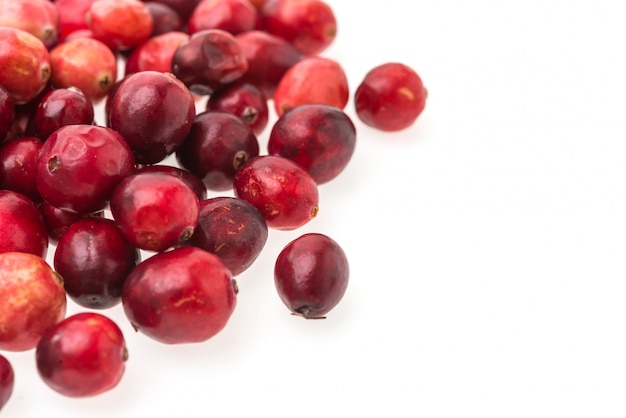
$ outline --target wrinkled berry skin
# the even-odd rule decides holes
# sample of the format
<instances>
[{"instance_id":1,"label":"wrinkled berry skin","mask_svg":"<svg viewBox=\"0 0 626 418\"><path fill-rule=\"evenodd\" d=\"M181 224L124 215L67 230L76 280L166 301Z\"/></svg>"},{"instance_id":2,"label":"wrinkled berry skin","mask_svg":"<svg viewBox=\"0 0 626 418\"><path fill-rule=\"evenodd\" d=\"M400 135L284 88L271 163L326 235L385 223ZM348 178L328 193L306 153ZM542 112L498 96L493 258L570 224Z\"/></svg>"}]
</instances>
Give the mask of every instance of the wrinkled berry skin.
<instances>
[{"instance_id":1,"label":"wrinkled berry skin","mask_svg":"<svg viewBox=\"0 0 626 418\"><path fill-rule=\"evenodd\" d=\"M235 277L250 267L260 254L268 238L268 228L265 220L260 212L253 206L244 200L234 197L220 196L201 201L198 224L188 244L196 246L219 256Z\"/></svg>"},{"instance_id":2,"label":"wrinkled berry skin","mask_svg":"<svg viewBox=\"0 0 626 418\"><path fill-rule=\"evenodd\" d=\"M279 254L276 260L274 272L275 284L279 297L292 313L308 319L313 318L322 318L340 302L346 291L349 279L349 264L345 253L338 243L326 235L317 233L307 233L288 243Z\"/></svg>"},{"instance_id":3,"label":"wrinkled berry skin","mask_svg":"<svg viewBox=\"0 0 626 418\"><path fill-rule=\"evenodd\" d=\"M235 173L234 182L234 189L236 197L243 199L257 208L266 220L268 227L283 230L293 230L307 223L316 216L319 208L319 194L316 182L307 172L293 161L283 157L268 155L261 155L250 160Z\"/></svg>"},{"instance_id":4,"label":"wrinkled berry skin","mask_svg":"<svg viewBox=\"0 0 626 418\"><path fill-rule=\"evenodd\" d=\"M54 268L64 279L64 287L69 297L81 306L93 309L106 309L114 306L121 302L122 287L128 273L135 267L139 260L139 251L127 241L122 233L112 220L104 218L83 218L73 223L59 239L54 256Z\"/></svg>"},{"instance_id":5,"label":"wrinkled berry skin","mask_svg":"<svg viewBox=\"0 0 626 418\"><path fill-rule=\"evenodd\" d=\"M282 115L273 125L268 142L268 152L272 155L278 155L291 159L308 171L318 184L323 184L333 179L344 170L353 155L356 144L356 129L350 118L341 110L334 107L320 104L301 105Z\"/></svg>"},{"instance_id":6,"label":"wrinkled berry skin","mask_svg":"<svg viewBox=\"0 0 626 418\"><path fill-rule=\"evenodd\" d=\"M37 345L35 355L37 370L44 383L56 392L68 397L77 398L91 397L108 391L115 388L124 375L128 353L124 337L118 325L107 317L96 312L81 312L68 317L47 330Z\"/></svg>"},{"instance_id":7,"label":"wrinkled berry skin","mask_svg":"<svg viewBox=\"0 0 626 418\"><path fill-rule=\"evenodd\" d=\"M97 212L105 208L113 190L120 181L135 171L135 161L131 150L122 136L110 128L92 125L66 125L55 131L44 143L40 151L37 167L36 177L37 189L44 200L55 207L82 214Z\"/></svg>"},{"instance_id":8,"label":"wrinkled berry skin","mask_svg":"<svg viewBox=\"0 0 626 418\"><path fill-rule=\"evenodd\" d=\"M14 371L12 365L6 357L0 354L0 412L8 402L12 395L14 387L15 378Z\"/></svg>"},{"instance_id":9,"label":"wrinkled berry skin","mask_svg":"<svg viewBox=\"0 0 626 418\"><path fill-rule=\"evenodd\" d=\"M218 256L193 246L187 246L156 254L140 263L129 275L124 285L122 301L125 314L135 329L152 339L165 344L178 344L203 342L214 336L225 327L236 306L236 285L229 270Z\"/></svg>"},{"instance_id":10,"label":"wrinkled berry skin","mask_svg":"<svg viewBox=\"0 0 626 418\"><path fill-rule=\"evenodd\" d=\"M20 193L8 190L0 190L0 253L11 252L19 252L32 254L45 258L47 253L49 242L47 227L35 203L24 195Z\"/></svg>"}]
</instances>

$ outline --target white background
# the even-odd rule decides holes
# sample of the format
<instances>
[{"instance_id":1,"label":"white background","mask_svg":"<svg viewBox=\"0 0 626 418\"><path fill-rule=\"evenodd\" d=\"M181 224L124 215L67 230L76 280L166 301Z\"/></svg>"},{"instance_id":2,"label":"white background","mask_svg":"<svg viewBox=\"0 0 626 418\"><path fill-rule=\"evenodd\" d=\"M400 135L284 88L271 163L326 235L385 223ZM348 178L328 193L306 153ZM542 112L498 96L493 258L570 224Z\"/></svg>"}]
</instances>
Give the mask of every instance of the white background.
<instances>
[{"instance_id":1,"label":"white background","mask_svg":"<svg viewBox=\"0 0 626 418\"><path fill-rule=\"evenodd\" d=\"M321 188L319 217L297 231L270 231L269 241L257 262L238 278L240 290L236 311L222 333L203 344L167 347L132 331L119 306L105 312L123 328L130 354L125 376L116 389L88 400L65 398L45 386L35 372L33 352L6 354L16 369L16 389L2 417L145 417L150 415L184 417L350 417L354 416L452 418L532 418L626 417L626 398L626 28L618 1L528 0L523 2L442 0L414 2L392 0L361 2L330 0L339 24L337 40L322 55L338 60L345 68L353 92L370 67L395 60L410 65L421 75L430 93L425 110L414 126L394 135L367 128L355 118L359 140L353 159L341 175ZM308 321L288 314L273 286L273 260L286 243L304 232L325 232L341 244L350 259L351 279L345 298L324 320ZM356 118L351 100L345 112ZM269 128L259 138L264 148ZM70 302L70 313L82 310Z\"/></svg>"}]
</instances>

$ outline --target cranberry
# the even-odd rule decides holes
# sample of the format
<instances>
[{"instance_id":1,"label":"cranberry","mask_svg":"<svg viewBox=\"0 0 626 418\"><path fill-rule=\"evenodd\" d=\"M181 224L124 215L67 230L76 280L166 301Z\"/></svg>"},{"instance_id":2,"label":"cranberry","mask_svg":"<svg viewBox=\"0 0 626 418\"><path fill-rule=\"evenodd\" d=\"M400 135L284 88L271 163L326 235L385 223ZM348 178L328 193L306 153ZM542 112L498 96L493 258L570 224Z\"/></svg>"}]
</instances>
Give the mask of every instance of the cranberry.
<instances>
[{"instance_id":1,"label":"cranberry","mask_svg":"<svg viewBox=\"0 0 626 418\"><path fill-rule=\"evenodd\" d=\"M166 173L145 171L136 173L122 180L115 189L110 201L110 209L114 219L128 241L135 246L143 250L159 252L185 241L192 235L198 219L198 200L193 190L182 180Z\"/></svg>"},{"instance_id":2,"label":"cranberry","mask_svg":"<svg viewBox=\"0 0 626 418\"><path fill-rule=\"evenodd\" d=\"M236 285L229 270L218 256L196 247L187 246L156 254L140 263L128 276L123 289L122 301L125 314L135 329L152 339L165 344L178 344L203 342L217 335L226 325L236 306Z\"/></svg>"},{"instance_id":3,"label":"cranberry","mask_svg":"<svg viewBox=\"0 0 626 418\"><path fill-rule=\"evenodd\" d=\"M35 137L21 137L0 143L0 189L5 189L14 191L23 194L36 203L40 203L42 199L37 189L36 182L36 169L39 152L43 144L41 140Z\"/></svg>"},{"instance_id":4,"label":"cranberry","mask_svg":"<svg viewBox=\"0 0 626 418\"><path fill-rule=\"evenodd\" d=\"M320 0L267 0L260 10L262 27L268 32L286 39L299 49L303 54L310 55L319 54L329 46L335 38L337 30L336 18L332 9L328 4Z\"/></svg>"},{"instance_id":5,"label":"cranberry","mask_svg":"<svg viewBox=\"0 0 626 418\"><path fill-rule=\"evenodd\" d=\"M219 191L232 190L234 174L248 159L259 155L259 144L256 135L241 119L230 113L219 111L206 111L196 115L190 134L176 152L176 159L181 166L202 179L208 190Z\"/></svg>"},{"instance_id":6,"label":"cranberry","mask_svg":"<svg viewBox=\"0 0 626 418\"><path fill-rule=\"evenodd\" d=\"M221 110L232 114L240 118L257 135L261 134L267 125L269 118L269 112L267 99L263 93L255 86L249 83L235 83L225 87L215 92L209 96L206 106L206 110Z\"/></svg>"},{"instance_id":7,"label":"cranberry","mask_svg":"<svg viewBox=\"0 0 626 418\"><path fill-rule=\"evenodd\" d=\"M219 29L208 29L192 34L188 40L180 44L172 58L172 73L184 82L194 94L207 95L220 88L239 79L248 70L248 63L234 35Z\"/></svg>"},{"instance_id":8,"label":"cranberry","mask_svg":"<svg viewBox=\"0 0 626 418\"><path fill-rule=\"evenodd\" d=\"M335 60L319 56L308 56L293 65L282 77L273 95L275 113L280 116L287 111L299 105L304 104L316 103L329 105L344 110L349 98L349 87L347 77L341 65Z\"/></svg>"},{"instance_id":9,"label":"cranberry","mask_svg":"<svg viewBox=\"0 0 626 418\"><path fill-rule=\"evenodd\" d=\"M11 362L4 356L0 354L0 412L8 402L11 397L13 393L15 381L15 377L13 368Z\"/></svg>"},{"instance_id":10,"label":"cranberry","mask_svg":"<svg viewBox=\"0 0 626 418\"><path fill-rule=\"evenodd\" d=\"M37 189L44 200L56 207L78 213L92 213L105 209L114 187L124 178L134 172L135 168L132 152L123 137L110 128L90 125L67 125L55 131L44 143L40 151L36 175Z\"/></svg>"},{"instance_id":11,"label":"cranberry","mask_svg":"<svg viewBox=\"0 0 626 418\"><path fill-rule=\"evenodd\" d=\"M92 3L88 13L88 26L92 30L94 37L110 47L114 50L127 50L136 46L147 40L151 35L153 27L153 19L145 3L139 0L97 0Z\"/></svg>"},{"instance_id":12,"label":"cranberry","mask_svg":"<svg viewBox=\"0 0 626 418\"><path fill-rule=\"evenodd\" d=\"M396 62L390 62L375 67L367 73L355 92L354 101L357 115L361 121L370 126L385 131L399 131L407 128L415 122L425 107L427 92L419 75L410 67L404 64Z\"/></svg>"},{"instance_id":13,"label":"cranberry","mask_svg":"<svg viewBox=\"0 0 626 418\"><path fill-rule=\"evenodd\" d=\"M166 33L176 31L184 31L184 23L178 13L168 5L152 1L145 1L145 4L152 17L153 22L153 26L150 38Z\"/></svg>"},{"instance_id":14,"label":"cranberry","mask_svg":"<svg viewBox=\"0 0 626 418\"><path fill-rule=\"evenodd\" d=\"M303 54L291 44L282 38L260 30L253 30L236 35L236 38L245 57L248 63L248 69L238 81L248 83L255 85L262 91L266 98L272 98L276 88L286 71L303 58Z\"/></svg>"},{"instance_id":15,"label":"cranberry","mask_svg":"<svg viewBox=\"0 0 626 418\"><path fill-rule=\"evenodd\" d=\"M222 29L234 35L255 29L258 18L258 12L256 8L250 4L248 0L202 0L194 10L188 21L188 32L191 34L207 29Z\"/></svg>"},{"instance_id":16,"label":"cranberry","mask_svg":"<svg viewBox=\"0 0 626 418\"><path fill-rule=\"evenodd\" d=\"M0 69L0 84L5 90L14 104L21 104L26 103L33 99L44 89L51 77L51 57L47 48L41 40L28 32L16 28L0 26Z\"/></svg>"},{"instance_id":17,"label":"cranberry","mask_svg":"<svg viewBox=\"0 0 626 418\"><path fill-rule=\"evenodd\" d=\"M145 172L159 172L175 176L187 184L197 197L199 201L207 198L207 189L202 180L192 173L179 167L173 166L155 164L157 165L152 165L142 166L138 171Z\"/></svg>"},{"instance_id":18,"label":"cranberry","mask_svg":"<svg viewBox=\"0 0 626 418\"><path fill-rule=\"evenodd\" d=\"M59 239L54 256L54 268L64 279L64 287L69 297L81 306L93 309L105 309L116 305L121 302L122 287L127 275L139 261L139 251L127 241L121 231L112 220L104 218L83 218L73 223Z\"/></svg>"},{"instance_id":19,"label":"cranberry","mask_svg":"<svg viewBox=\"0 0 626 418\"><path fill-rule=\"evenodd\" d=\"M41 256L20 252L7 252L0 254L0 313L0 350L13 351L25 351L35 348L40 338L47 329L64 318L66 313L67 301L61 278L46 262Z\"/></svg>"},{"instance_id":20,"label":"cranberry","mask_svg":"<svg viewBox=\"0 0 626 418\"><path fill-rule=\"evenodd\" d=\"M234 189L236 196L248 202L254 206L261 212L269 227L284 230L290 230L295 229L307 223L317 215L319 198L318 189L314 179L302 168L293 161L280 156L262 155L251 159L247 162L235 173L234 182Z\"/></svg>"},{"instance_id":21,"label":"cranberry","mask_svg":"<svg viewBox=\"0 0 626 418\"><path fill-rule=\"evenodd\" d=\"M346 291L349 278L349 267L346 254L336 241L323 234L315 233L308 233L298 237L286 245L276 259L274 272L276 289L280 298L292 313L307 318L322 318L340 302Z\"/></svg>"},{"instance_id":22,"label":"cranberry","mask_svg":"<svg viewBox=\"0 0 626 418\"><path fill-rule=\"evenodd\" d=\"M60 238L74 222L87 216L102 217L103 211L88 215L85 215L61 209L51 205L45 201L40 204L39 208L38 208L48 229L49 242L56 244Z\"/></svg>"},{"instance_id":23,"label":"cranberry","mask_svg":"<svg viewBox=\"0 0 626 418\"><path fill-rule=\"evenodd\" d=\"M31 0L27 1L19 0L0 0L0 26L5 26L14 27L25 31L33 35L42 41L47 48L51 48L59 41L60 23L59 11L54 3L48 0Z\"/></svg>"},{"instance_id":24,"label":"cranberry","mask_svg":"<svg viewBox=\"0 0 626 418\"><path fill-rule=\"evenodd\" d=\"M27 129L27 133L30 133L44 141L56 130L62 126L74 124L93 124L95 113L92 101L81 91L73 86L68 88L61 88L52 90L43 97L33 115L30 119Z\"/></svg>"},{"instance_id":25,"label":"cranberry","mask_svg":"<svg viewBox=\"0 0 626 418\"><path fill-rule=\"evenodd\" d=\"M42 257L46 257L49 243L47 229L42 217L35 203L23 194L8 190L0 190L0 218L2 221L0 224L0 253L11 252L21 252L36 255Z\"/></svg>"},{"instance_id":26,"label":"cranberry","mask_svg":"<svg viewBox=\"0 0 626 418\"><path fill-rule=\"evenodd\" d=\"M170 73L163 73L155 71L143 71L129 75L123 80L117 88L108 109L108 126L120 133L133 151L137 164L156 164L175 151L182 143L190 131L195 118L195 101L193 96L185 85Z\"/></svg>"},{"instance_id":27,"label":"cranberry","mask_svg":"<svg viewBox=\"0 0 626 418\"><path fill-rule=\"evenodd\" d=\"M188 244L196 246L219 256L235 277L250 267L260 254L268 238L268 230L266 222L261 213L249 203L241 199L233 197L221 196L201 201L198 224Z\"/></svg>"},{"instance_id":28,"label":"cranberry","mask_svg":"<svg viewBox=\"0 0 626 418\"><path fill-rule=\"evenodd\" d=\"M128 353L123 333L115 322L102 314L91 312L82 312L67 317L47 330L37 345L35 355L37 370L44 383L56 392L68 397L90 397L109 391L118 385L124 375Z\"/></svg>"},{"instance_id":29,"label":"cranberry","mask_svg":"<svg viewBox=\"0 0 626 418\"><path fill-rule=\"evenodd\" d=\"M117 78L117 60L115 54L102 42L90 37L79 37L73 39L69 39L53 48L50 52L50 59L52 67L52 74L51 81L55 88L64 88L75 87L79 89L95 103L101 101L107 94L114 84Z\"/></svg>"},{"instance_id":30,"label":"cranberry","mask_svg":"<svg viewBox=\"0 0 626 418\"><path fill-rule=\"evenodd\" d=\"M15 105L9 95L7 91L0 85L0 143L4 140L7 134L11 129L12 126L15 119Z\"/></svg>"},{"instance_id":31,"label":"cranberry","mask_svg":"<svg viewBox=\"0 0 626 418\"><path fill-rule=\"evenodd\" d=\"M87 30L89 28L86 17L91 5L96 0L54 0L54 4L55 4L59 14L60 26L60 40L62 41L66 40L69 35L77 31Z\"/></svg>"},{"instance_id":32,"label":"cranberry","mask_svg":"<svg viewBox=\"0 0 626 418\"><path fill-rule=\"evenodd\" d=\"M174 31L154 36L132 50L127 59L124 67L126 76L136 72L145 71L149 71L172 72L172 58L177 48L185 41L189 39L188 33Z\"/></svg>"},{"instance_id":33,"label":"cranberry","mask_svg":"<svg viewBox=\"0 0 626 418\"><path fill-rule=\"evenodd\" d=\"M200 2L202 0L151 0L168 6L177 12L181 18L183 22L187 22L191 14L195 8Z\"/></svg>"}]
</instances>

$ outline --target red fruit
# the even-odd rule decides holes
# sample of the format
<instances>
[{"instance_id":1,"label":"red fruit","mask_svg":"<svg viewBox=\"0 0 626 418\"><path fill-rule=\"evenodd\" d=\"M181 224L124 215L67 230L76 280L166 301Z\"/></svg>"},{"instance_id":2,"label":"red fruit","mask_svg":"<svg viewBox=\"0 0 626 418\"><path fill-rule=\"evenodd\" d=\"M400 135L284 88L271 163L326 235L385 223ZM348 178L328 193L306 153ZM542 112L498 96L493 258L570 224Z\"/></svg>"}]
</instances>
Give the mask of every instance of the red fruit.
<instances>
[{"instance_id":1,"label":"red fruit","mask_svg":"<svg viewBox=\"0 0 626 418\"><path fill-rule=\"evenodd\" d=\"M279 297L293 314L307 318L322 318L340 302L346 291L349 279L349 264L345 253L337 242L325 235L317 233L309 233L300 236L285 246L277 258L274 272L275 284Z\"/></svg>"},{"instance_id":2,"label":"red fruit","mask_svg":"<svg viewBox=\"0 0 626 418\"><path fill-rule=\"evenodd\" d=\"M47 329L62 320L65 316L67 303L61 277L48 265L44 259L36 255L19 252L8 252L0 254L0 350L13 351L25 351L35 348L41 337Z\"/></svg>"},{"instance_id":3,"label":"red fruit","mask_svg":"<svg viewBox=\"0 0 626 418\"><path fill-rule=\"evenodd\" d=\"M168 5L152 1L146 1L145 4L153 20L153 28L150 37L157 36L166 33L176 31L184 31L184 23L178 13Z\"/></svg>"},{"instance_id":4,"label":"red fruit","mask_svg":"<svg viewBox=\"0 0 626 418\"><path fill-rule=\"evenodd\" d=\"M385 131L398 131L409 127L415 122L425 107L427 92L420 77L413 69L402 63L392 62L377 66L368 72L356 90L354 99L357 116L367 125Z\"/></svg>"},{"instance_id":5,"label":"red fruit","mask_svg":"<svg viewBox=\"0 0 626 418\"><path fill-rule=\"evenodd\" d=\"M51 81L55 88L64 88L75 87L79 89L95 103L103 99L112 87L117 79L117 60L115 54L104 43L89 37L79 37L64 42L58 45L50 51L50 59L52 67L52 76Z\"/></svg>"},{"instance_id":6,"label":"red fruit","mask_svg":"<svg viewBox=\"0 0 626 418\"><path fill-rule=\"evenodd\" d=\"M198 5L201 0L152 0L155 2L163 4L168 6L177 12L181 18L183 22L186 22L196 6Z\"/></svg>"},{"instance_id":7,"label":"red fruit","mask_svg":"<svg viewBox=\"0 0 626 418\"><path fill-rule=\"evenodd\" d=\"M286 71L303 58L302 53L290 43L282 38L260 30L253 30L236 35L236 38L248 64L248 69L238 81L252 84L259 88L267 98L272 98L275 90L278 84Z\"/></svg>"},{"instance_id":8,"label":"red fruit","mask_svg":"<svg viewBox=\"0 0 626 418\"><path fill-rule=\"evenodd\" d=\"M209 190L218 191L232 190L234 174L249 159L259 155L259 145L257 137L249 127L238 117L229 113L220 111L206 111L197 115L188 136L176 152L176 158L181 167L188 170L201 179Z\"/></svg>"},{"instance_id":9,"label":"red fruit","mask_svg":"<svg viewBox=\"0 0 626 418\"><path fill-rule=\"evenodd\" d=\"M36 169L39 152L44 142L35 137L21 137L0 143L0 189L11 190L23 194L35 203L40 203L42 199L37 190L36 183Z\"/></svg>"},{"instance_id":10,"label":"red fruit","mask_svg":"<svg viewBox=\"0 0 626 418\"><path fill-rule=\"evenodd\" d=\"M128 276L123 289L122 301L125 314L135 329L152 339L165 344L178 344L203 342L215 336L225 327L235 308L237 287L231 273L219 257L196 247L187 246L156 254L140 263Z\"/></svg>"},{"instance_id":11,"label":"red fruit","mask_svg":"<svg viewBox=\"0 0 626 418\"><path fill-rule=\"evenodd\" d=\"M8 190L0 190L0 218L2 221L0 224L0 253L13 252L20 252L32 254L41 257L46 257L49 243L47 229L42 217L33 201L20 193Z\"/></svg>"},{"instance_id":12,"label":"red fruit","mask_svg":"<svg viewBox=\"0 0 626 418\"><path fill-rule=\"evenodd\" d=\"M335 60L318 56L309 56L294 64L282 77L276 89L273 97L275 110L278 116L299 105L315 103L328 105L344 110L349 98L349 87L347 77L341 65Z\"/></svg>"},{"instance_id":13,"label":"red fruit","mask_svg":"<svg viewBox=\"0 0 626 418\"><path fill-rule=\"evenodd\" d=\"M350 118L342 111L334 107L321 104L304 104L296 107L281 116L273 125L267 145L269 154L282 156L293 160L306 170L315 180L319 184L325 183L335 178L346 167L354 152L356 144L356 129Z\"/></svg>"},{"instance_id":14,"label":"red fruit","mask_svg":"<svg viewBox=\"0 0 626 418\"><path fill-rule=\"evenodd\" d=\"M258 11L246 0L202 0L193 11L188 21L188 33L192 34L207 29L219 29L224 30L234 35L244 32L252 30L256 27L258 18Z\"/></svg>"},{"instance_id":15,"label":"red fruit","mask_svg":"<svg viewBox=\"0 0 626 418\"><path fill-rule=\"evenodd\" d=\"M0 143L4 140L8 133L11 129L15 118L15 105L10 97L8 93L4 88L0 86Z\"/></svg>"},{"instance_id":16,"label":"red fruit","mask_svg":"<svg viewBox=\"0 0 626 418\"><path fill-rule=\"evenodd\" d=\"M46 87L51 75L51 58L47 48L41 40L33 35L20 29L9 27L0 27L0 85L7 93L14 104L24 104L35 98Z\"/></svg>"},{"instance_id":17,"label":"red fruit","mask_svg":"<svg viewBox=\"0 0 626 418\"><path fill-rule=\"evenodd\" d=\"M88 30L89 26L88 26L86 17L91 5L96 0L54 0L54 3L58 11L60 23L60 40L63 41L71 34L78 31Z\"/></svg>"},{"instance_id":18,"label":"red fruit","mask_svg":"<svg viewBox=\"0 0 626 418\"><path fill-rule=\"evenodd\" d=\"M139 261L139 251L128 242L120 230L112 220L104 218L83 218L73 223L59 239L54 256L54 268L63 277L65 289L69 297L81 306L92 309L106 309L114 306L121 302L122 287L127 275Z\"/></svg>"},{"instance_id":19,"label":"red fruit","mask_svg":"<svg viewBox=\"0 0 626 418\"><path fill-rule=\"evenodd\" d=\"M188 40L180 44L172 58L172 71L174 75L184 82L193 93L200 95L207 95L239 79L248 70L248 63L235 37L228 32L218 29L208 29L192 34Z\"/></svg>"},{"instance_id":20,"label":"red fruit","mask_svg":"<svg viewBox=\"0 0 626 418\"><path fill-rule=\"evenodd\" d=\"M86 214L103 210L107 205L114 187L124 178L135 171L133 153L124 139L115 131L109 128L93 125L66 125L53 133L44 143L40 151L36 175L37 188L42 198L52 205L65 210Z\"/></svg>"},{"instance_id":21,"label":"red fruit","mask_svg":"<svg viewBox=\"0 0 626 418\"><path fill-rule=\"evenodd\" d=\"M40 205L38 209L42 216L47 227L49 239L50 242L56 244L60 238L74 222L87 216L102 217L104 212L96 212L98 213L88 215L80 214L57 208L44 201Z\"/></svg>"},{"instance_id":22,"label":"red fruit","mask_svg":"<svg viewBox=\"0 0 626 418\"><path fill-rule=\"evenodd\" d=\"M149 251L163 251L186 240L192 235L198 219L198 200L193 190L182 180L166 173L145 171L136 173L122 180L115 189L110 201L110 207L112 215L118 226L130 243L141 249Z\"/></svg>"},{"instance_id":23,"label":"red fruit","mask_svg":"<svg viewBox=\"0 0 626 418\"><path fill-rule=\"evenodd\" d=\"M217 91L210 95L206 105L206 110L220 110L234 115L238 117L257 135L261 134L267 125L269 118L269 112L267 99L261 91L255 86L249 83L238 83L236 82Z\"/></svg>"},{"instance_id":24,"label":"red fruit","mask_svg":"<svg viewBox=\"0 0 626 418\"><path fill-rule=\"evenodd\" d=\"M52 327L43 335L36 348L36 364L39 375L45 384L56 392L68 397L91 397L111 390L116 387L124 375L128 353L123 335L117 324L107 317L98 313L82 312L68 317Z\"/></svg>"},{"instance_id":25,"label":"red fruit","mask_svg":"<svg viewBox=\"0 0 626 418\"><path fill-rule=\"evenodd\" d=\"M199 201L206 199L207 195L207 190L204 184L197 176L190 172L181 168L173 166L154 164L156 165L149 165L143 166L138 170L141 172L159 172L175 176L187 184L196 195Z\"/></svg>"},{"instance_id":26,"label":"red fruit","mask_svg":"<svg viewBox=\"0 0 626 418\"><path fill-rule=\"evenodd\" d=\"M222 196L200 201L200 208L198 224L188 244L204 249L219 256L235 277L250 267L260 254L268 238L268 230L266 222L262 215L254 206L239 198Z\"/></svg>"},{"instance_id":27,"label":"red fruit","mask_svg":"<svg viewBox=\"0 0 626 418\"><path fill-rule=\"evenodd\" d=\"M48 0L0 0L0 26L14 27L25 31L33 35L42 41L47 48L51 48L59 42L60 22L59 12L55 3Z\"/></svg>"},{"instance_id":28,"label":"red fruit","mask_svg":"<svg viewBox=\"0 0 626 418\"><path fill-rule=\"evenodd\" d=\"M13 392L15 379L14 372L12 365L6 357L0 354L0 412L8 402L11 397Z\"/></svg>"},{"instance_id":29,"label":"red fruit","mask_svg":"<svg viewBox=\"0 0 626 418\"><path fill-rule=\"evenodd\" d=\"M155 71L143 71L127 76L117 88L109 105L107 125L121 134L132 150L135 157L135 161L140 164L156 164L175 151L183 142L190 131L195 118L195 100L187 87L170 73L163 73Z\"/></svg>"},{"instance_id":30,"label":"red fruit","mask_svg":"<svg viewBox=\"0 0 626 418\"><path fill-rule=\"evenodd\" d=\"M251 159L242 166L236 173L234 179L234 189L236 196L255 206L262 214L266 220L268 227L284 230L292 230L304 225L316 216L318 212L319 193L315 181L306 171L291 160L279 156L263 155Z\"/></svg>"},{"instance_id":31,"label":"red fruit","mask_svg":"<svg viewBox=\"0 0 626 418\"><path fill-rule=\"evenodd\" d=\"M128 57L125 64L125 76L142 71L147 71L172 72L172 58L177 48L185 41L189 39L188 33L173 31L154 36L135 48Z\"/></svg>"},{"instance_id":32,"label":"red fruit","mask_svg":"<svg viewBox=\"0 0 626 418\"><path fill-rule=\"evenodd\" d=\"M87 15L87 19L88 25L92 32L94 37L110 47L114 50L128 50L140 44L148 39L152 33L153 25L153 18L145 3L139 0L97 0L92 3Z\"/></svg>"},{"instance_id":33,"label":"red fruit","mask_svg":"<svg viewBox=\"0 0 626 418\"><path fill-rule=\"evenodd\" d=\"M260 14L262 27L268 32L281 37L289 41L305 55L318 54L327 48L334 40L337 32L337 25L336 18L332 9L327 3L319 0L267 0L260 10Z\"/></svg>"}]
</instances>

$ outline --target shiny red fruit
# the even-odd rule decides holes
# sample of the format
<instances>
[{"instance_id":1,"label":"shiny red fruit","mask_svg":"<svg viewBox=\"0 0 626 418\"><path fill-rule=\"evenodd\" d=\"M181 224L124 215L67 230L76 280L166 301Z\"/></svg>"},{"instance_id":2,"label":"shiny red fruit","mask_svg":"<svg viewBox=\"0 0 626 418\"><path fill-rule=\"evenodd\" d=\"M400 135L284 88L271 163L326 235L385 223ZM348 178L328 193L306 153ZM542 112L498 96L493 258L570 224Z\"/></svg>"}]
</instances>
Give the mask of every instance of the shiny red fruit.
<instances>
[{"instance_id":1,"label":"shiny red fruit","mask_svg":"<svg viewBox=\"0 0 626 418\"><path fill-rule=\"evenodd\" d=\"M11 362L4 356L0 354L0 412L8 402L12 395L14 387L15 381L15 377L13 368Z\"/></svg>"},{"instance_id":2,"label":"shiny red fruit","mask_svg":"<svg viewBox=\"0 0 626 418\"><path fill-rule=\"evenodd\" d=\"M207 101L206 110L219 110L230 113L238 117L257 135L261 134L268 124L269 116L268 100L261 90L252 84L236 82L219 90L210 95Z\"/></svg>"},{"instance_id":3,"label":"shiny red fruit","mask_svg":"<svg viewBox=\"0 0 626 418\"><path fill-rule=\"evenodd\" d=\"M156 254L140 263L129 275L124 286L122 300L125 314L135 329L152 339L165 344L178 344L203 342L215 336L225 327L235 308L237 288L231 273L218 256L196 247L187 246Z\"/></svg>"},{"instance_id":4,"label":"shiny red fruit","mask_svg":"<svg viewBox=\"0 0 626 418\"><path fill-rule=\"evenodd\" d=\"M94 37L110 47L114 50L127 50L137 46L148 39L152 32L154 21L145 3L139 0L97 0L92 3L87 15L88 17L88 25L92 32Z\"/></svg>"},{"instance_id":5,"label":"shiny red fruit","mask_svg":"<svg viewBox=\"0 0 626 418\"><path fill-rule=\"evenodd\" d=\"M30 33L42 41L47 48L53 47L59 41L60 25L59 11L54 3L48 0L0 0L0 26L4 26L15 27Z\"/></svg>"},{"instance_id":6,"label":"shiny red fruit","mask_svg":"<svg viewBox=\"0 0 626 418\"><path fill-rule=\"evenodd\" d=\"M188 32L192 34L202 30L211 29L222 29L234 35L254 29L257 25L258 15L257 9L247 0L202 0L194 10L188 21Z\"/></svg>"},{"instance_id":7,"label":"shiny red fruit","mask_svg":"<svg viewBox=\"0 0 626 418\"><path fill-rule=\"evenodd\" d=\"M13 252L22 252L46 258L49 242L47 229L43 219L34 202L24 195L20 193L8 190L0 190L0 240L0 253Z\"/></svg>"},{"instance_id":8,"label":"shiny red fruit","mask_svg":"<svg viewBox=\"0 0 626 418\"><path fill-rule=\"evenodd\" d=\"M37 190L36 183L36 169L39 151L43 145L42 141L35 137L28 136L13 139L0 143L0 189L10 190L24 194L35 203L40 203L42 199Z\"/></svg>"},{"instance_id":9,"label":"shiny red fruit","mask_svg":"<svg viewBox=\"0 0 626 418\"><path fill-rule=\"evenodd\" d=\"M44 383L56 392L68 397L91 397L111 390L117 386L124 374L128 357L128 352L123 334L117 324L107 317L98 313L82 312L70 316L47 330L38 343L35 354L37 370Z\"/></svg>"}]
</instances>

